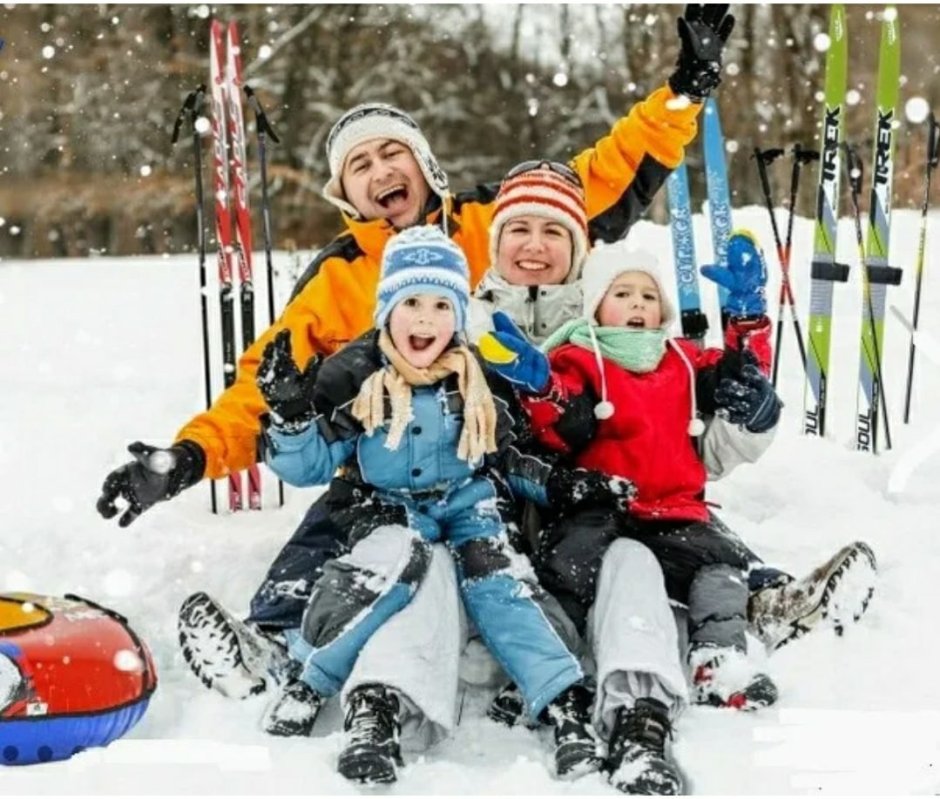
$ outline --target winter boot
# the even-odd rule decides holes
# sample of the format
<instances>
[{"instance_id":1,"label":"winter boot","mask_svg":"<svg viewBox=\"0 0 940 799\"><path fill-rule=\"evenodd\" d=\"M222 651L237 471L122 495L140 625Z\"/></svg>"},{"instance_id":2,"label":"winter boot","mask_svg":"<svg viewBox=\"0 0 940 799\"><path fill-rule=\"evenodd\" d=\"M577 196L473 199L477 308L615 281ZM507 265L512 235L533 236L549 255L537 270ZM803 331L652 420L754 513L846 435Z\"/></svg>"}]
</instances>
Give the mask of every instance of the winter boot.
<instances>
[{"instance_id":1,"label":"winter boot","mask_svg":"<svg viewBox=\"0 0 940 799\"><path fill-rule=\"evenodd\" d=\"M666 705L653 698L639 698L633 708L622 707L617 710L609 741L606 769L609 783L623 793L647 795L677 795L683 793L683 781L677 765L667 756L665 749L667 736L672 737L672 729Z\"/></svg>"},{"instance_id":2,"label":"winter boot","mask_svg":"<svg viewBox=\"0 0 940 799\"><path fill-rule=\"evenodd\" d=\"M549 703L544 712L554 727L555 753L555 771L558 778L571 780L600 769L602 763L597 754L597 737L591 719L591 713L594 697L593 693L580 683L571 686Z\"/></svg>"},{"instance_id":3,"label":"winter boot","mask_svg":"<svg viewBox=\"0 0 940 799\"><path fill-rule=\"evenodd\" d=\"M756 673L746 654L732 647L721 647L702 645L691 647L688 658L692 676L692 686L691 701L696 704L704 704L741 710L754 710L774 704L779 696L776 686L768 675Z\"/></svg>"},{"instance_id":4,"label":"winter boot","mask_svg":"<svg viewBox=\"0 0 940 799\"><path fill-rule=\"evenodd\" d=\"M400 703L396 692L382 685L366 685L351 691L347 699L347 709L344 725L346 736L345 746L338 759L338 771L344 778L364 784L379 784L396 782L397 768L403 765L400 749Z\"/></svg>"},{"instance_id":5,"label":"winter boot","mask_svg":"<svg viewBox=\"0 0 940 799\"><path fill-rule=\"evenodd\" d=\"M848 624L859 620L867 609L874 590L877 569L875 556L870 547L862 542L855 542L842 548L829 560L801 579L766 588L752 594L749 601L748 616L751 628L770 651L777 649L809 632L826 619L840 636Z\"/></svg>"},{"instance_id":6,"label":"winter boot","mask_svg":"<svg viewBox=\"0 0 940 799\"><path fill-rule=\"evenodd\" d=\"M521 721L526 717L523 697L515 683L509 683L503 687L489 705L486 715L492 720L511 728Z\"/></svg>"},{"instance_id":7,"label":"winter boot","mask_svg":"<svg viewBox=\"0 0 940 799\"><path fill-rule=\"evenodd\" d=\"M266 711L262 721L262 728L270 735L288 737L296 736L305 737L311 734L318 714L324 701L323 697L305 683L298 679L287 682Z\"/></svg>"},{"instance_id":8,"label":"winter boot","mask_svg":"<svg viewBox=\"0 0 940 799\"><path fill-rule=\"evenodd\" d=\"M231 698L241 699L263 692L271 678L276 676L289 662L285 646L252 626L234 618L220 604L203 592L198 592L187 598L181 607L178 617L179 641L184 658L192 670L205 686Z\"/></svg>"}]
</instances>

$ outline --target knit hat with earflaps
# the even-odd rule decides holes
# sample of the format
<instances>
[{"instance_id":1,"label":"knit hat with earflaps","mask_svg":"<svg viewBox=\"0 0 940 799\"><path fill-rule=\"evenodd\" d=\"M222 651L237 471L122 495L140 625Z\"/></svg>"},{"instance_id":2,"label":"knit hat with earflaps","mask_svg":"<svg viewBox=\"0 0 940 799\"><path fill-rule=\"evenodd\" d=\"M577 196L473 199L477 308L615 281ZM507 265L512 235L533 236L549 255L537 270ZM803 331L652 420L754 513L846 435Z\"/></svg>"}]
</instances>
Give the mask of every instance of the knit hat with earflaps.
<instances>
[{"instance_id":1,"label":"knit hat with earflaps","mask_svg":"<svg viewBox=\"0 0 940 799\"><path fill-rule=\"evenodd\" d=\"M326 150L331 176L323 191L325 199L353 218L360 219L360 214L344 195L341 179L343 167L350 150L361 143L374 139L388 139L401 142L411 150L432 192L443 199L448 192L448 182L447 177L432 154L429 143L413 118L402 110L386 103L365 103L350 109L333 125L326 142Z\"/></svg>"},{"instance_id":2,"label":"knit hat with earflaps","mask_svg":"<svg viewBox=\"0 0 940 799\"><path fill-rule=\"evenodd\" d=\"M437 227L429 224L405 229L390 239L383 252L374 319L377 328L382 328L395 305L408 297L424 293L447 297L454 307L457 332L465 329L470 292L468 263L462 250Z\"/></svg>"},{"instance_id":3,"label":"knit hat with earflaps","mask_svg":"<svg viewBox=\"0 0 940 799\"><path fill-rule=\"evenodd\" d=\"M589 246L586 207L583 187L549 168L536 167L505 179L502 183L495 201L495 214L489 229L490 257L490 266L496 265L500 237L504 226L512 220L521 216L532 215L548 218L564 226L571 234L573 248L571 268L564 282L573 283L578 279Z\"/></svg>"}]
</instances>

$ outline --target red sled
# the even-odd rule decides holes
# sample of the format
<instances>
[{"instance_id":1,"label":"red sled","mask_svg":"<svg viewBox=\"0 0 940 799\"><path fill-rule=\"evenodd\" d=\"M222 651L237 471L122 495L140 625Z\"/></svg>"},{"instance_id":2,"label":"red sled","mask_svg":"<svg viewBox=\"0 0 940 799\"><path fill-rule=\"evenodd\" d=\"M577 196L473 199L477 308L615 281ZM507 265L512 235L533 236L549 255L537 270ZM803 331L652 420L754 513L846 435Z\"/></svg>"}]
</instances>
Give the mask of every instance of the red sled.
<instances>
[{"instance_id":1,"label":"red sled","mask_svg":"<svg viewBox=\"0 0 940 799\"><path fill-rule=\"evenodd\" d=\"M151 654L124 617L89 600L69 594L61 598L24 593L0 594L0 765L23 765L67 759L86 748L106 745L128 732L142 718L158 682Z\"/></svg>"}]
</instances>

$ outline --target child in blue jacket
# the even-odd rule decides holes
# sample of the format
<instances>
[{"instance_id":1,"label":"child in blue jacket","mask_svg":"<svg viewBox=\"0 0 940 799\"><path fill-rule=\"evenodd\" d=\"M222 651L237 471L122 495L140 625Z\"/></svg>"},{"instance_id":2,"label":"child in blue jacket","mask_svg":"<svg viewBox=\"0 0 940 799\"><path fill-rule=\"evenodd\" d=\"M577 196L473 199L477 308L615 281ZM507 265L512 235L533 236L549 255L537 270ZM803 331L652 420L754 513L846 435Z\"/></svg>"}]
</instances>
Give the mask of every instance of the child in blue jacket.
<instances>
[{"instance_id":1,"label":"child in blue jacket","mask_svg":"<svg viewBox=\"0 0 940 799\"><path fill-rule=\"evenodd\" d=\"M476 353L463 343L469 291L467 262L460 249L434 226L408 228L389 242L383 255L374 328L321 364L311 363L302 374L294 364L286 331L267 347L258 371L258 384L273 414L266 435L268 465L286 482L300 486L327 484L340 466L361 486L360 500L344 511L350 552L327 564L315 587L289 654L298 662L298 691L315 703L340 691L368 637L412 598L427 568L432 543L444 542L454 553L463 605L488 648L519 687L533 719L545 711L555 726L557 774L570 777L597 768L588 692L583 688L581 667L540 607L542 594L528 560L512 548L499 509L497 466L516 490L546 499L543 488L525 484L543 464L529 464L518 448L520 414L511 386L495 373L485 373ZM380 751L347 747L340 759L339 771L349 778L377 781L376 768L393 780L397 747Z\"/></svg>"}]
</instances>

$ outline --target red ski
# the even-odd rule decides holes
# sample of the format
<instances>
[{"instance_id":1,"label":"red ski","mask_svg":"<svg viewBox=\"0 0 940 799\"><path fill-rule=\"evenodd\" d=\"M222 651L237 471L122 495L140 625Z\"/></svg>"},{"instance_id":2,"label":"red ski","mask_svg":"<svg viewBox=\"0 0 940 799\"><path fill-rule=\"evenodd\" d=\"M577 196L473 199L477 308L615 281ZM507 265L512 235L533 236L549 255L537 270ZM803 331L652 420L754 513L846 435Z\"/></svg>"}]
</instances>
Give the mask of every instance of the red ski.
<instances>
[{"instance_id":1,"label":"red ski","mask_svg":"<svg viewBox=\"0 0 940 799\"><path fill-rule=\"evenodd\" d=\"M228 104L228 129L231 197L235 216L235 254L237 258L240 284L240 302L243 349L247 349L255 340L254 300L251 221L248 204L245 133L241 95L242 80L241 69L240 44L236 22L229 22L227 36L227 57L225 79L225 98ZM250 509L261 510L261 481L259 467L255 464L248 468L248 500Z\"/></svg>"},{"instance_id":2,"label":"red ski","mask_svg":"<svg viewBox=\"0 0 940 799\"><path fill-rule=\"evenodd\" d=\"M223 381L226 389L234 383L236 372L235 317L232 261L234 252L232 236L232 221L229 206L229 164L226 116L227 100L226 69L222 59L223 47L223 27L221 22L212 20L210 30L210 77L212 108L213 157L213 180L219 277L219 288L223 365ZM241 473L231 473L228 478L229 492L229 509L236 512L244 507Z\"/></svg>"}]
</instances>

